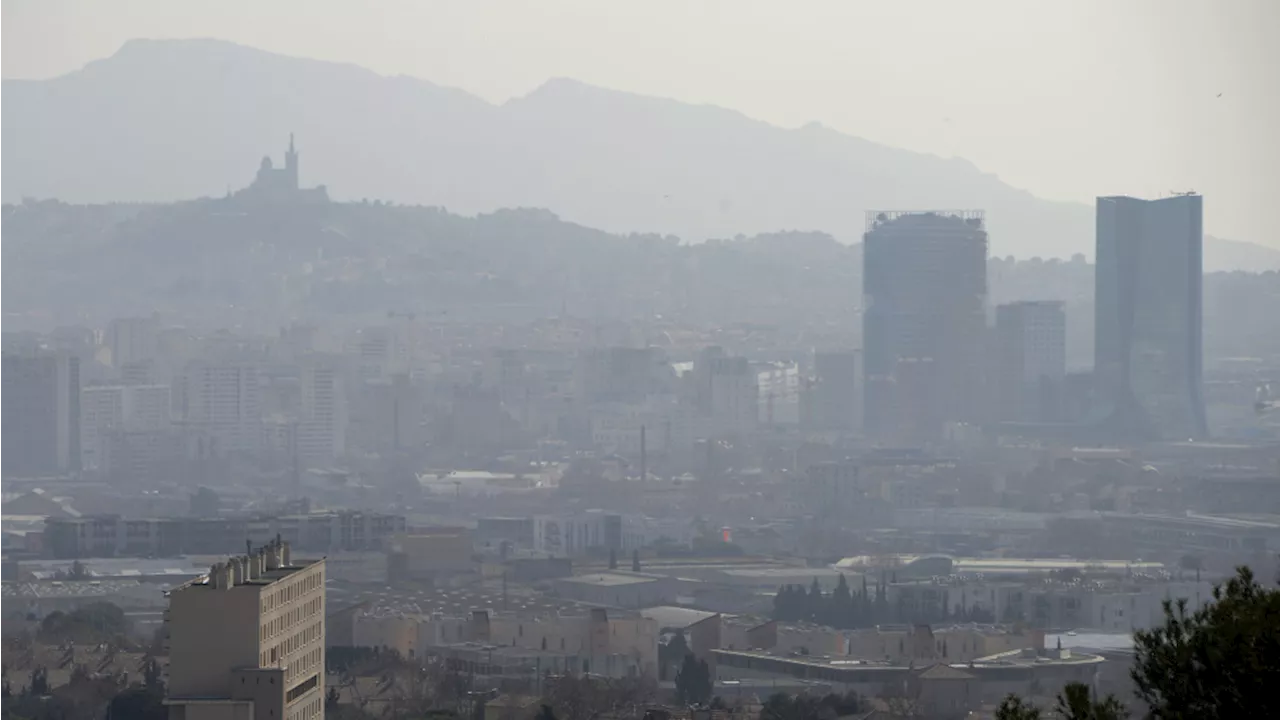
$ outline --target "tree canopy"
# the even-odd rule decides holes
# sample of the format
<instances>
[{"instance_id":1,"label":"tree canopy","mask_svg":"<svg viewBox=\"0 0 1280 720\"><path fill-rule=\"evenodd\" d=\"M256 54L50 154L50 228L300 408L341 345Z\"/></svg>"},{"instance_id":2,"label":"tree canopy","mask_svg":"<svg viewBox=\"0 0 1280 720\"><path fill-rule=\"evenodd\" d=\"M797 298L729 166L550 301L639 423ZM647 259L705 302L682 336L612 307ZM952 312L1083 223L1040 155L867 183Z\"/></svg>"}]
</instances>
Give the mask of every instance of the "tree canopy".
<instances>
[{"instance_id":1,"label":"tree canopy","mask_svg":"<svg viewBox=\"0 0 1280 720\"><path fill-rule=\"evenodd\" d=\"M1164 626L1134 633L1136 658L1131 674L1139 697L1148 707L1153 720L1206 720L1253 717L1280 717L1280 697L1275 692L1280 679L1280 590L1259 585L1249 569L1241 567L1234 578L1214 589L1213 600L1194 612L1188 612L1185 600L1166 602Z\"/></svg>"},{"instance_id":2,"label":"tree canopy","mask_svg":"<svg viewBox=\"0 0 1280 720\"><path fill-rule=\"evenodd\" d=\"M705 660L698 661L694 654L690 653L685 655L684 660L674 680L677 702L682 705L697 704L705 704L710 701L713 690L713 680L709 666Z\"/></svg>"},{"instance_id":3,"label":"tree canopy","mask_svg":"<svg viewBox=\"0 0 1280 720\"><path fill-rule=\"evenodd\" d=\"M1067 720L1123 720L1129 717L1128 711L1118 699L1111 695L1101 699L1093 698L1089 687L1083 683L1073 682L1066 685L1058 696L1053 716ZM999 706L995 715L995 720L1040 720L1043 716L1040 709L1025 702L1017 696L1010 694Z\"/></svg>"},{"instance_id":4,"label":"tree canopy","mask_svg":"<svg viewBox=\"0 0 1280 720\"><path fill-rule=\"evenodd\" d=\"M94 602L67 613L55 611L46 616L41 623L38 634L40 640L47 642L61 642L69 640L79 643L95 643L114 639L128 633L130 624L123 611L115 605L107 602Z\"/></svg>"}]
</instances>

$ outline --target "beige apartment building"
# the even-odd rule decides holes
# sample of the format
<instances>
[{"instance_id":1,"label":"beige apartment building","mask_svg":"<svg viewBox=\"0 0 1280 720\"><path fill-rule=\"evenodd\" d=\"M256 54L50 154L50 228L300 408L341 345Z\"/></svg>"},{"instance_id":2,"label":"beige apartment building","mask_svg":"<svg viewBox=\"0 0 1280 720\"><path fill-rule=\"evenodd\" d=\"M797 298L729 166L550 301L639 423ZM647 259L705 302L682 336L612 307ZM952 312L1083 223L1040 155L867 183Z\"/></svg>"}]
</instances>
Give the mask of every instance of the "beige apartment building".
<instances>
[{"instance_id":1,"label":"beige apartment building","mask_svg":"<svg viewBox=\"0 0 1280 720\"><path fill-rule=\"evenodd\" d=\"M325 561L295 561L287 544L277 540L246 556L237 556L212 567L209 573L170 590L167 624L170 659L167 703L171 720L310 720L324 717L325 612Z\"/></svg>"}]
</instances>

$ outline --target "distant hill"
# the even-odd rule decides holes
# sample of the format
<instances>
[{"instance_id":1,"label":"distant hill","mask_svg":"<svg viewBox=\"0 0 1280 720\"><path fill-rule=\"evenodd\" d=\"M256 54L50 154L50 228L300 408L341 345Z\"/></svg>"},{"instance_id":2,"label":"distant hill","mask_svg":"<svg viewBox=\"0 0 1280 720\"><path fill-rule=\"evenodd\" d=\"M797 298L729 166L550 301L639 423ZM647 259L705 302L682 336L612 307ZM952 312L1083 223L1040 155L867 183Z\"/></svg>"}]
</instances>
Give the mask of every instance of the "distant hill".
<instances>
[{"instance_id":1,"label":"distant hill","mask_svg":"<svg viewBox=\"0 0 1280 720\"><path fill-rule=\"evenodd\" d=\"M1092 255L1092 209L1085 205L1041 200L960 159L945 159L879 145L814 124L796 130L773 127L733 111L611 91L564 79L553 80L528 95L496 106L464 92L405 77L386 77L349 65L291 58L214 40L133 41L112 56L63 77L42 81L3 81L4 199L55 198L73 202L164 201L223 194L248 183L265 152L278 162L289 132L297 132L304 185L326 184L335 199L374 199L440 206L468 215L509 207L543 207L580 224L615 232L656 232L694 241L792 229L824 231L846 242L858 239L868 209L981 208L988 212L993 254L1019 257ZM1280 251L1244 243L1209 243L1206 269L1280 267Z\"/></svg>"}]
</instances>

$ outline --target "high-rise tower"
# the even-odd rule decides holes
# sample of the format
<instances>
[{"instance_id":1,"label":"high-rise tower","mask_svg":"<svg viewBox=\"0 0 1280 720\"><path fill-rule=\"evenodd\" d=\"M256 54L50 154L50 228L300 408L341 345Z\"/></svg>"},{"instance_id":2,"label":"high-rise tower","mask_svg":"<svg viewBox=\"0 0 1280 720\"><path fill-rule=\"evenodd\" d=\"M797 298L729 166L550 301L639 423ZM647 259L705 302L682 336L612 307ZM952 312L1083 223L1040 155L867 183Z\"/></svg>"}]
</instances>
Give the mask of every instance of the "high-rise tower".
<instances>
[{"instance_id":1,"label":"high-rise tower","mask_svg":"<svg viewBox=\"0 0 1280 720\"><path fill-rule=\"evenodd\" d=\"M1208 435L1202 392L1202 197L1193 193L1155 200L1119 196L1096 199L1095 351L1094 380L1099 414L1107 419L1109 430L1135 440L1184 440Z\"/></svg>"},{"instance_id":2,"label":"high-rise tower","mask_svg":"<svg viewBox=\"0 0 1280 720\"><path fill-rule=\"evenodd\" d=\"M982 211L925 211L917 212L869 212L864 240L864 342L865 431L871 438L901 444L919 444L941 439L944 422L976 420L981 403L981 345L985 327L987 235Z\"/></svg>"}]
</instances>

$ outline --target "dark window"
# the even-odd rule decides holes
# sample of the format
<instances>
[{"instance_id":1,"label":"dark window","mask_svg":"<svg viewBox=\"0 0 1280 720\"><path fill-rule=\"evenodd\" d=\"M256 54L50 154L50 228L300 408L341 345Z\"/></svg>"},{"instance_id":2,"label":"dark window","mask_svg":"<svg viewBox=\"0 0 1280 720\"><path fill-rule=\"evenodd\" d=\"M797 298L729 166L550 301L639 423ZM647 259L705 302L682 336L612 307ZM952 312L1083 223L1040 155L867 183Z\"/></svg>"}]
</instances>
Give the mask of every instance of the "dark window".
<instances>
[{"instance_id":1,"label":"dark window","mask_svg":"<svg viewBox=\"0 0 1280 720\"><path fill-rule=\"evenodd\" d=\"M286 702L292 702L297 698L314 688L318 686L318 673L310 677L287 692L286 697Z\"/></svg>"}]
</instances>

